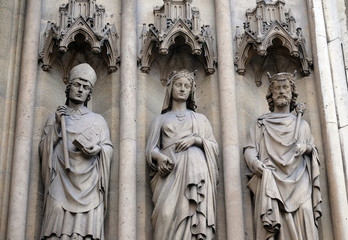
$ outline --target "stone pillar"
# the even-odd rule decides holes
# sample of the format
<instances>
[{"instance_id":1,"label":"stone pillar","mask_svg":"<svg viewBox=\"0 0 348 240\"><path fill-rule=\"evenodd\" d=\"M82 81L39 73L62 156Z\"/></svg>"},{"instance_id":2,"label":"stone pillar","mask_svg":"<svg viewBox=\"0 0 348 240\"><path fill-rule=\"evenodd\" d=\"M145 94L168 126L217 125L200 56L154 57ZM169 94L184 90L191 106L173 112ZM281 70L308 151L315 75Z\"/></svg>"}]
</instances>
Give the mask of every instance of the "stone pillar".
<instances>
[{"instance_id":1,"label":"stone pillar","mask_svg":"<svg viewBox=\"0 0 348 240\"><path fill-rule=\"evenodd\" d=\"M145 151L146 149L146 135L147 131L146 124L146 117L147 113L146 108L146 86L148 83L147 74L145 73L139 72L138 77L137 94L138 92L137 103L137 129L138 127L137 136L137 165L136 163L137 171L137 188L138 186L137 195L137 240L152 240L152 225L151 221L152 209L152 203L151 198L152 194L149 185L150 179L149 174L147 170L147 164Z\"/></svg>"},{"instance_id":2,"label":"stone pillar","mask_svg":"<svg viewBox=\"0 0 348 240\"><path fill-rule=\"evenodd\" d=\"M346 0L336 0L337 4L338 13L338 17L340 22L341 35L343 44L343 52L345 64L346 75L348 76L348 1ZM348 80L347 78L347 82L348 84Z\"/></svg>"},{"instance_id":3,"label":"stone pillar","mask_svg":"<svg viewBox=\"0 0 348 240\"><path fill-rule=\"evenodd\" d=\"M31 161L32 139L34 119L34 114L36 83L38 67L39 40L41 11L41 0L27 0L25 23L23 42L20 77L18 96L18 102L16 116L15 138L14 145L14 152L12 162L11 185L7 231L7 239L25 239L26 220L29 184L29 177Z\"/></svg>"},{"instance_id":4,"label":"stone pillar","mask_svg":"<svg viewBox=\"0 0 348 240\"><path fill-rule=\"evenodd\" d=\"M335 98L335 102L338 119L338 125L341 142L343 165L345 170L345 174L346 188L348 187L348 95L347 82L345 70L345 66L342 45L342 40L339 25L338 13L337 8L336 0L322 0L325 20L328 46L331 68L331 73L333 82Z\"/></svg>"},{"instance_id":5,"label":"stone pillar","mask_svg":"<svg viewBox=\"0 0 348 240\"><path fill-rule=\"evenodd\" d=\"M328 182L329 187L331 216L334 234L335 239L348 239L348 208L346 192L345 186L345 182L338 126L336 114L333 80L330 67L330 58L322 6L321 1L313 0L307 0L308 14L309 16L311 37L313 45L314 64L315 74L318 93L321 109L321 115L322 131L324 146L324 152Z\"/></svg>"},{"instance_id":6,"label":"stone pillar","mask_svg":"<svg viewBox=\"0 0 348 240\"><path fill-rule=\"evenodd\" d=\"M237 102L235 88L235 75L233 53L234 53L233 46L231 18L230 5L229 0L215 0L215 8L218 55L218 63L220 106L221 131L222 135L222 151L224 178L226 217L227 240L238 239L244 240L243 200L242 196L241 171L240 167L241 157L241 148L239 144L237 114Z\"/></svg>"},{"instance_id":7,"label":"stone pillar","mask_svg":"<svg viewBox=\"0 0 348 240\"><path fill-rule=\"evenodd\" d=\"M122 0L121 37L121 58L122 56L121 69L120 102L120 126L119 171L119 194L118 221L118 239L127 240L136 240L136 149L137 127L136 123L137 97L136 93L137 89L137 36L136 31L137 27L136 22L136 0Z\"/></svg>"},{"instance_id":8,"label":"stone pillar","mask_svg":"<svg viewBox=\"0 0 348 240\"><path fill-rule=\"evenodd\" d=\"M14 141L14 126L17 103L17 99L19 75L23 33L24 24L25 0L6 0L0 2L0 14L4 20L0 24L0 42L2 42L2 48L0 51L0 85L2 89L7 94L3 95L0 94L0 108L2 114L0 118L0 167L1 171L0 176L0 192L2 193L0 197L0 239L6 239L6 231L8 219L9 198L11 179L11 171Z\"/></svg>"}]
</instances>

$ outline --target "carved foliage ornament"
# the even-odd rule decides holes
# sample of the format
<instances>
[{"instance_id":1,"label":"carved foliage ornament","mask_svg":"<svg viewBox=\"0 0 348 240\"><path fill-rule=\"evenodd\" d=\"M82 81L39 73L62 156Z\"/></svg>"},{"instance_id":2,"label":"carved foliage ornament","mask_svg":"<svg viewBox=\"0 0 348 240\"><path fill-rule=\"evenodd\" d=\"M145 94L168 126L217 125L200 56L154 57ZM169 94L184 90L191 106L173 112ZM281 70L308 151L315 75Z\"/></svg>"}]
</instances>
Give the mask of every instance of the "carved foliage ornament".
<instances>
[{"instance_id":1,"label":"carved foliage ornament","mask_svg":"<svg viewBox=\"0 0 348 240\"><path fill-rule=\"evenodd\" d=\"M95 0L69 0L69 3L61 5L59 9L60 15L59 25L56 24L49 21L44 34L44 43L42 51L40 52L39 59L43 62L42 69L45 71L50 71L53 61L55 60L59 53L63 54L67 52L70 44L76 41L75 37L78 35L83 35L84 39L90 46L93 53L98 54L102 53L102 46L106 49L104 58L108 66L108 71L113 72L117 70L120 61L118 52L116 48L116 43L118 36L114 24L108 24L104 25L105 9L102 5L97 5Z\"/></svg>"},{"instance_id":2,"label":"carved foliage ornament","mask_svg":"<svg viewBox=\"0 0 348 240\"><path fill-rule=\"evenodd\" d=\"M237 52L236 53L235 64L237 67L237 72L242 75L245 74L246 65L254 58L258 56L268 56L267 48L274 46L274 42L280 42L282 47L284 47L288 50L291 57L297 59L302 74L306 76L310 74L309 66L312 64L312 60L307 58L305 47L305 40L302 36L301 28L295 28L295 19L293 16L291 9L287 11L284 7L285 3L283 0L279 0L274 2L269 2L265 0L257 0L257 7L252 10L247 10L246 15L247 18L244 24L244 34L240 33L239 27L237 27L236 35L235 39Z\"/></svg>"},{"instance_id":3,"label":"carved foliage ornament","mask_svg":"<svg viewBox=\"0 0 348 240\"><path fill-rule=\"evenodd\" d=\"M200 14L198 10L191 6L193 0L164 0L164 5L160 7L155 7L154 12L155 20L154 24L149 24L149 28L148 31L145 23L144 25L141 37L142 41L142 47L139 59L141 63L141 71L147 73L149 72L151 64L158 54L168 55L171 46L174 44L177 37L183 37L185 44L191 48L191 54L198 56L204 65L207 73L211 74L215 71L214 66L216 63L213 47L213 37L209 25L204 25L200 27ZM158 51L154 52L154 51L157 46Z\"/></svg>"}]
</instances>

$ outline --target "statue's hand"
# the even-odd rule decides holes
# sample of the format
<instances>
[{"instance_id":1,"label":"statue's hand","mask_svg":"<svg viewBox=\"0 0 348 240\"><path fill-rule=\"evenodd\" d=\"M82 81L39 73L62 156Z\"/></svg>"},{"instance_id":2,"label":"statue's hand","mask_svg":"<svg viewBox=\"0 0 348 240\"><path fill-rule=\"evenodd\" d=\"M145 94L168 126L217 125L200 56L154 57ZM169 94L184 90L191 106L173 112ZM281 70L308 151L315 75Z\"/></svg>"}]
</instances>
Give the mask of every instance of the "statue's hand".
<instances>
[{"instance_id":1,"label":"statue's hand","mask_svg":"<svg viewBox=\"0 0 348 240\"><path fill-rule=\"evenodd\" d=\"M297 157L304 154L310 154L312 150L311 146L307 144L303 143L299 143L301 144L296 144L295 149L295 155L293 156Z\"/></svg>"},{"instance_id":2,"label":"statue's hand","mask_svg":"<svg viewBox=\"0 0 348 240\"><path fill-rule=\"evenodd\" d=\"M92 146L94 147L87 148L85 147L81 149L81 150L83 154L86 158L90 158L98 154L101 150L101 146L97 145Z\"/></svg>"},{"instance_id":3,"label":"statue's hand","mask_svg":"<svg viewBox=\"0 0 348 240\"><path fill-rule=\"evenodd\" d=\"M195 144L196 140L197 137L193 136L189 136L179 141L176 146L175 151L178 152L184 151L188 149L190 147Z\"/></svg>"},{"instance_id":4,"label":"statue's hand","mask_svg":"<svg viewBox=\"0 0 348 240\"><path fill-rule=\"evenodd\" d=\"M169 174L173 169L175 164L174 163L169 157L163 154L161 154L157 159L158 168L158 172L161 177L163 177Z\"/></svg>"},{"instance_id":5,"label":"statue's hand","mask_svg":"<svg viewBox=\"0 0 348 240\"><path fill-rule=\"evenodd\" d=\"M66 105L61 105L63 106L58 106L57 111L56 109L55 115L56 123L59 124L61 123L61 117L64 115L66 115L66 111L67 107Z\"/></svg>"},{"instance_id":6,"label":"statue's hand","mask_svg":"<svg viewBox=\"0 0 348 240\"><path fill-rule=\"evenodd\" d=\"M265 168L266 168L264 164L260 161L257 161L256 164L255 168L254 166L255 174L260 177L264 174L263 173Z\"/></svg>"}]
</instances>

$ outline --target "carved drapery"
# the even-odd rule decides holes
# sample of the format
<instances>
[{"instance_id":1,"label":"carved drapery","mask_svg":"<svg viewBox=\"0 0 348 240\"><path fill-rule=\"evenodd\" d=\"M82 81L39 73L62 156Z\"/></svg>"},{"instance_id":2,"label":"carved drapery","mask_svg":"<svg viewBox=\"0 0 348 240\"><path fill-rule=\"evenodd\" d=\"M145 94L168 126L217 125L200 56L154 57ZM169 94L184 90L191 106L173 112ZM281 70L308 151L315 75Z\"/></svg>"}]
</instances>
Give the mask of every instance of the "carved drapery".
<instances>
[{"instance_id":1,"label":"carved drapery","mask_svg":"<svg viewBox=\"0 0 348 240\"><path fill-rule=\"evenodd\" d=\"M190 47L191 51L191 54L197 56L204 66L207 73L211 74L215 72L214 65L215 67L216 61L215 54L213 48L213 37L209 25L200 26L200 14L198 10L191 6L193 0L164 0L164 5L160 7L155 7L154 12L155 19L153 24L149 24L149 29L147 29L146 24L144 24L141 36L142 44L141 52L139 58L141 65L141 71L147 73L149 72L151 63L157 58L159 54L166 55L169 53L171 46L175 44L176 38L180 37L184 39L184 44Z\"/></svg>"},{"instance_id":2,"label":"carved drapery","mask_svg":"<svg viewBox=\"0 0 348 240\"><path fill-rule=\"evenodd\" d=\"M69 49L69 44L76 42L77 35L82 36L83 41L87 43L90 47L91 52L95 54L100 54L107 64L109 73L117 70L120 60L118 51L116 46L118 36L114 24L108 24L104 25L105 16L105 8L101 5L97 5L95 0L69 0L69 3L61 5L59 9L60 14L59 25L56 24L49 21L44 34L44 42L42 51L40 53L39 58L42 62L42 69L48 72L51 68L53 63L57 56L65 54Z\"/></svg>"},{"instance_id":3,"label":"carved drapery","mask_svg":"<svg viewBox=\"0 0 348 240\"><path fill-rule=\"evenodd\" d=\"M308 76L310 73L310 67L312 64L312 60L307 57L305 46L305 39L303 38L301 28L296 28L295 24L296 22L291 10L286 10L284 7L285 3L283 0L279 0L274 2L269 2L265 0L258 0L256 9L247 10L246 15L247 19L244 23L244 34L240 33L239 27L237 27L235 40L236 46L235 66L236 65L238 74L244 75L246 70L246 65L254 59L258 57L265 57L269 55L269 48L271 47L281 49L278 55L283 57L285 52L291 60L297 64L304 76ZM261 75L256 72L256 82L257 86L261 86ZM258 73L262 67L258 67ZM263 64L265 62L266 58L264 58Z\"/></svg>"}]
</instances>

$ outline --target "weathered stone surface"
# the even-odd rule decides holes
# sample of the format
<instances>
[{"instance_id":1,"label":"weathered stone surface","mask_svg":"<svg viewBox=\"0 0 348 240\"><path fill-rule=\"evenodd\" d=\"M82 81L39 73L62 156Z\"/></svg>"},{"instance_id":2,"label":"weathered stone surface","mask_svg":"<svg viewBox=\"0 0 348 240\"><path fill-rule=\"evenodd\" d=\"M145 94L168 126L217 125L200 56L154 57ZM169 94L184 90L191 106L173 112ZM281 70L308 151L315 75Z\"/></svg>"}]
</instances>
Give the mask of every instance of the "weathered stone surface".
<instances>
[{"instance_id":1,"label":"weathered stone surface","mask_svg":"<svg viewBox=\"0 0 348 240\"><path fill-rule=\"evenodd\" d=\"M209 25L205 25L201 26L200 21L200 13L198 9L192 6L192 0L184 0L180 1L170 0L168 1L164 1L164 5L155 7L153 11L154 15L154 22L149 25L149 31L144 23L141 35L141 41L142 47L139 59L141 66L141 71L147 73L150 71L150 66L154 60L158 58L159 55L167 55L173 47L171 46L178 42L182 42L176 51L186 46L185 52L191 52L191 54L196 56L205 65L205 70L209 75L215 72L216 57L214 52L214 39Z\"/></svg>"},{"instance_id":2,"label":"weathered stone surface","mask_svg":"<svg viewBox=\"0 0 348 240\"><path fill-rule=\"evenodd\" d=\"M17 223L22 222L23 210L29 210L24 225L27 239L37 239L42 225L43 190L37 149L43 125L47 117L56 110L56 106L64 102L64 82L68 69L63 67L88 62L95 68L98 76L94 94L89 104L90 109L102 115L106 120L110 128L112 142L115 148L111 169L109 199L109 211L105 219L105 234L107 239L116 239L121 232L126 234L123 239L151 240L153 232L151 224L152 194L149 186L148 167L145 162L145 136L151 122L161 109L164 93L163 83L174 68L186 66L190 71L197 70L197 97L199 104L197 111L203 113L210 121L222 153L218 160L220 180L217 190L217 240L253 239L252 202L247 186L246 166L241 155L250 123L268 109L264 96L269 83L265 72L258 75L254 73L255 62L246 65L246 72L244 76L237 74L234 65L234 32L236 26L243 26L246 10L255 8L259 1L221 0L192 0L192 6L198 8L201 25L209 25L218 63L215 74L205 74L205 64L192 54L191 48L179 48L183 42L177 42L169 49L169 53L152 62L150 73L144 74L136 66L137 58L142 46L141 34L144 23L155 23L153 6L161 6L168 0L128 1L97 0L93 3L105 7L105 23L115 24L119 36L116 49L127 49L121 56L124 74L120 71L110 74L105 60L90 51L79 51L75 58L73 53L68 51L65 55L73 60L69 62L54 61L50 72L34 71L20 65L21 58L37 67L37 58L44 45L44 34L48 21L59 23L59 7L69 0L41 0L42 7L34 11L41 20L37 25L32 21L23 21L28 1L20 0L5 0L0 2L0 41L2 45L0 53L0 189L4 191L0 199L0 239L6 239L7 225L9 218L8 210L11 204L17 206L18 201L9 201L9 193L15 189L11 185L11 172L16 171L22 179L29 175L29 181L21 182L13 181L13 185L20 184L29 189L28 196L22 191L26 204L20 204L19 210L20 214L14 215ZM343 67L348 75L347 21L347 0L326 1L298 0L284 0L286 9L291 9L297 26L302 28L302 34L306 41L306 51L308 59L313 59L314 68L308 77L297 76L296 82L300 94L299 101L307 103L307 110L303 118L309 123L322 160L320 178L322 186L323 203L320 233L320 239L339 239L337 223L346 226L346 222L338 220L345 214L339 204L347 202L343 186L347 179L347 171L340 173L348 164L339 159L346 159L345 131L346 133L344 97L347 93L342 85L347 79L341 71L335 71L338 66ZM38 42L30 42L31 50L39 43L39 48L30 55L23 51L22 44L28 40L23 34L39 26ZM27 122L18 132L29 130L32 125L32 134L24 134L24 138L15 138L15 122L33 116L33 124ZM285 69L301 71L297 64L285 56L278 61L269 61L267 66L284 64ZM12 169L14 151L25 153L19 162L29 165L19 169ZM21 69L26 77L31 79L37 73L35 91L23 82L19 83ZM35 101L26 100L19 105L18 89L24 87L28 90L19 94L27 99L35 96ZM15 141L31 141L27 150L23 146L17 151ZM32 103L33 107L16 115L17 109ZM343 56L339 56L336 50L340 40L343 45ZM256 88L255 79L261 79L263 85ZM120 122L125 135L120 139ZM128 170L120 166L122 160L127 164ZM133 215L132 224L128 222L128 215ZM332 16L333 12L336 3L337 16ZM121 205L119 199L121 193L124 198ZM338 77L344 81L333 82ZM268 4L278 2L267 0ZM119 211L124 218L118 218ZM339 146L343 151L335 151ZM322 10L323 2L327 8ZM275 52L269 51L269 56Z\"/></svg>"},{"instance_id":3,"label":"weathered stone surface","mask_svg":"<svg viewBox=\"0 0 348 240\"><path fill-rule=\"evenodd\" d=\"M246 66L249 62L256 62L253 67L255 74L256 85L259 86L262 84L261 79L263 73L271 64L275 67L274 72L281 72L288 71L287 66L292 59L296 59L296 63L301 70L301 73L305 76L310 75L310 67L313 61L307 57L306 46L306 42L303 36L301 27L297 27L292 9L286 10L284 1L269 2L264 0L262 1L257 1L257 6L252 10L248 9L246 13L247 20L244 23L244 32L240 31L239 26L237 26L235 39L236 47L236 53L235 62L238 74L245 74Z\"/></svg>"},{"instance_id":4,"label":"weathered stone surface","mask_svg":"<svg viewBox=\"0 0 348 240\"><path fill-rule=\"evenodd\" d=\"M151 169L152 179L150 183L153 195L154 208L152 218L152 222L154 229L153 239L159 240L183 238L187 239L198 238L215 239L216 227L216 191L218 176L218 168L217 163L219 152L218 145L214 137L210 123L204 115L196 112L196 86L194 73L184 69L175 71L170 75L166 84L166 92L161 113L153 120L148 133L146 148L146 159Z\"/></svg>"},{"instance_id":5,"label":"weathered stone surface","mask_svg":"<svg viewBox=\"0 0 348 240\"><path fill-rule=\"evenodd\" d=\"M59 8L59 20L58 24L48 21L44 36L43 48L40 54L39 58L42 62L42 69L45 71L50 71L53 62L58 58L63 66L65 74L64 75L66 80L70 67L70 66L65 63L72 61L71 57L64 55L68 50L72 51L76 50L74 45L78 45L77 50L84 48L83 51L90 51L94 54L98 54L102 55L106 62L109 72L113 72L117 70L120 61L117 46L117 41L118 35L114 24L107 23L104 27L105 15L105 8L101 5L96 4L94 0L85 0L81 1L71 1L66 4L62 4ZM86 42L89 46L84 46Z\"/></svg>"},{"instance_id":6,"label":"weathered stone surface","mask_svg":"<svg viewBox=\"0 0 348 240\"><path fill-rule=\"evenodd\" d=\"M322 200L320 188L320 165L319 156L308 123L301 118L307 107L304 103L296 103L298 96L294 79L295 74L287 73L279 73L272 76L268 73L270 80L270 85L266 97L271 113L262 114L250 127L250 132L243 151L246 162L250 171L248 187L254 195L254 235L256 239L263 239L274 238L285 239L290 238L319 239L318 228L318 221L322 214L321 209ZM296 118L291 112L296 109Z\"/></svg>"},{"instance_id":7,"label":"weathered stone surface","mask_svg":"<svg viewBox=\"0 0 348 240\"><path fill-rule=\"evenodd\" d=\"M92 93L97 77L93 68L88 64L84 63L73 67L69 74L69 82L66 89L66 104L58 107L55 113L48 118L45 125L39 147L39 155L42 166L41 171L44 188L44 213L40 239L49 239L55 236L62 238L71 238L78 236L90 236L95 239L105 239L104 232L104 218L108 204L110 168L113 150L108 127L103 117L90 111L86 107Z\"/></svg>"}]
</instances>

